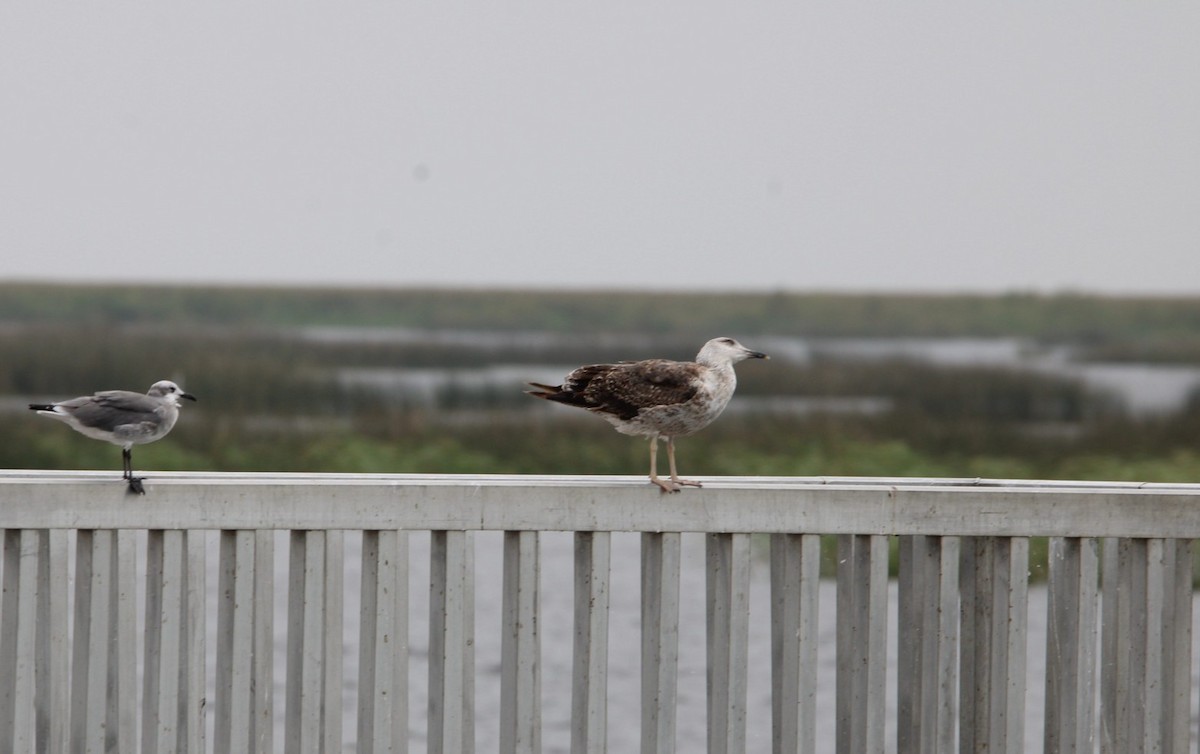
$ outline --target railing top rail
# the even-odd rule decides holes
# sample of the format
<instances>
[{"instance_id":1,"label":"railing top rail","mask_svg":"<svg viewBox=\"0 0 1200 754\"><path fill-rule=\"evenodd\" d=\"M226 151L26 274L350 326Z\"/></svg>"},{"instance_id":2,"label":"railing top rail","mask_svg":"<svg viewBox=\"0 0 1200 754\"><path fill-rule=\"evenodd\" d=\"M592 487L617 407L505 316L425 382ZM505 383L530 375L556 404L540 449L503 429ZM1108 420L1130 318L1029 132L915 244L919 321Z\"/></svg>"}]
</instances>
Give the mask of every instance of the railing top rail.
<instances>
[{"instance_id":1,"label":"railing top rail","mask_svg":"<svg viewBox=\"0 0 1200 754\"><path fill-rule=\"evenodd\" d=\"M783 532L1026 536L1200 537L1200 484L1156 484L1022 480L813 477L714 477L704 479L705 487L671 495L661 494L642 477L582 476L209 473L150 473L146 479L147 496L130 495L114 473L0 470L0 528L197 529L347 529L750 532Z\"/></svg>"}]
</instances>

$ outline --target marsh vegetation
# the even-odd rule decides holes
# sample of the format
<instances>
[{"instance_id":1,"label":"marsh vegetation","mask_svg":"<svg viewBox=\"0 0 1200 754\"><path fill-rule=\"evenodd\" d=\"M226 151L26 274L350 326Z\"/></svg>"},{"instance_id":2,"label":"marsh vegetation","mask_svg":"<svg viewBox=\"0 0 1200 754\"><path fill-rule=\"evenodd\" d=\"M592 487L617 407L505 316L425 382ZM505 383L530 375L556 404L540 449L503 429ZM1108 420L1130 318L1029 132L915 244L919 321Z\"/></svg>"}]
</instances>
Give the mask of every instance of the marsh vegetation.
<instances>
[{"instance_id":1,"label":"marsh vegetation","mask_svg":"<svg viewBox=\"0 0 1200 754\"><path fill-rule=\"evenodd\" d=\"M1200 405L1190 381L1200 357L1200 299L1121 299L1079 296L899 296L776 294L555 293L506 291L141 288L0 285L0 405L7 410L0 465L9 468L113 468L117 450L55 427L22 409L25 402L114 387L143 389L159 378L175 379L200 397L168 440L138 451L143 468L180 470L642 474L646 455L640 442L616 434L602 421L531 401L521 392L524 379L550 380L574 364L660 356L687 359L706 338L725 333L775 354L772 362L743 365L731 411L703 433L680 443L681 464L693 475L847 475L1070 478L1169 482L1200 480ZM1151 412L1088 370L1098 364L1134 366L1176 376L1181 395ZM1151 379L1141 392L1159 390Z\"/></svg>"}]
</instances>

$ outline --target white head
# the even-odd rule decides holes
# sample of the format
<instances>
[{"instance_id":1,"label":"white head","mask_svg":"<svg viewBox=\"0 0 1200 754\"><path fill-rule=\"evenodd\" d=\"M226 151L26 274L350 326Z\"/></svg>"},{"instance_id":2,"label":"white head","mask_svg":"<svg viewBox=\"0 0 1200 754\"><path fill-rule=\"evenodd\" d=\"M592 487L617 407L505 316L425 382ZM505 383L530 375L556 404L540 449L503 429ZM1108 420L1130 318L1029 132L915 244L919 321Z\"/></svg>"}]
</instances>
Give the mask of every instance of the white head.
<instances>
[{"instance_id":1,"label":"white head","mask_svg":"<svg viewBox=\"0 0 1200 754\"><path fill-rule=\"evenodd\" d=\"M168 380L162 380L153 384L147 393L150 397L165 398L175 405L179 405L179 399L184 398L192 401L196 401L195 397L183 391L179 387L176 383Z\"/></svg>"},{"instance_id":2,"label":"white head","mask_svg":"<svg viewBox=\"0 0 1200 754\"><path fill-rule=\"evenodd\" d=\"M769 358L766 354L749 349L730 337L720 337L708 341L702 348L696 358L696 362L708 366L728 366L747 359L765 359Z\"/></svg>"}]
</instances>

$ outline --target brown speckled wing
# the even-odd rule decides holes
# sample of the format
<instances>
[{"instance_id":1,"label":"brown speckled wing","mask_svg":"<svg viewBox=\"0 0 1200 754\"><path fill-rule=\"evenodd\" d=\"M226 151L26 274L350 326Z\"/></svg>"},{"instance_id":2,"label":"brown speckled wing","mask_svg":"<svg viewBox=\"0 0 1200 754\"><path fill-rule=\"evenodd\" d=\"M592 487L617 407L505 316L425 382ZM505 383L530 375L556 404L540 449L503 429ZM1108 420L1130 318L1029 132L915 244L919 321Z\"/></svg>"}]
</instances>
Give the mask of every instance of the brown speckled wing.
<instances>
[{"instance_id":1,"label":"brown speckled wing","mask_svg":"<svg viewBox=\"0 0 1200 754\"><path fill-rule=\"evenodd\" d=\"M690 400L697 392L695 381L703 368L698 364L665 360L648 360L634 363L611 365L601 373L593 374L586 387L585 393L593 409L616 415L623 419L630 419L636 416L640 410L655 406L679 404Z\"/></svg>"}]
</instances>

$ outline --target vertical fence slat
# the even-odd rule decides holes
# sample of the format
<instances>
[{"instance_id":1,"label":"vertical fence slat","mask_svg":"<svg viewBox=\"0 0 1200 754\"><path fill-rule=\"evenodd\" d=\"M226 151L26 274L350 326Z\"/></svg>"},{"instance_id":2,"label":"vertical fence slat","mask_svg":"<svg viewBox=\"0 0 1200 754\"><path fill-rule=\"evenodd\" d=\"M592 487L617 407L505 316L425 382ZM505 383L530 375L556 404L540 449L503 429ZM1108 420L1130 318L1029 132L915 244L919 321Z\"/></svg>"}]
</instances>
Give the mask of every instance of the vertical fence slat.
<instances>
[{"instance_id":1,"label":"vertical fence slat","mask_svg":"<svg viewBox=\"0 0 1200 754\"><path fill-rule=\"evenodd\" d=\"M358 751L364 754L406 754L408 748L408 532L392 530L374 531L363 531L360 635L358 735Z\"/></svg>"},{"instance_id":2,"label":"vertical fence slat","mask_svg":"<svg viewBox=\"0 0 1200 754\"><path fill-rule=\"evenodd\" d=\"M203 730L205 671L203 556L197 561L196 549L204 546L201 532L151 530L147 535L147 549L142 711L141 733L143 752L174 751L203 752Z\"/></svg>"},{"instance_id":3,"label":"vertical fence slat","mask_svg":"<svg viewBox=\"0 0 1200 754\"><path fill-rule=\"evenodd\" d=\"M184 557L183 598L185 614L182 623L182 640L184 644L181 660L183 667L180 683L181 690L179 703L180 731L180 751L195 754L206 752L206 722L207 622L206 533L200 529L182 532ZM273 579L273 572L267 571L267 577ZM272 612L268 602L267 613Z\"/></svg>"},{"instance_id":4,"label":"vertical fence slat","mask_svg":"<svg viewBox=\"0 0 1200 754\"><path fill-rule=\"evenodd\" d=\"M1106 540L1102 589L1104 613L1102 648L1102 751L1112 754L1131 751L1141 745L1143 717L1140 706L1144 698L1140 690L1146 647L1144 635L1144 617L1138 615L1144 607L1146 540L1122 538Z\"/></svg>"},{"instance_id":5,"label":"vertical fence slat","mask_svg":"<svg viewBox=\"0 0 1200 754\"><path fill-rule=\"evenodd\" d=\"M1191 690L1192 646L1192 580L1193 548L1191 539L1166 540L1167 607L1165 612L1163 700L1163 754L1183 754L1189 751Z\"/></svg>"},{"instance_id":6,"label":"vertical fence slat","mask_svg":"<svg viewBox=\"0 0 1200 754\"><path fill-rule=\"evenodd\" d=\"M114 609L112 615L112 630L115 642L110 648L115 652L110 669L112 687L109 692L110 711L109 715L110 723L116 720L119 748L125 750L134 749L138 730L137 687L137 672L136 661L138 639L136 617L137 577L136 566L135 533L128 530L118 530L113 533L115 541L113 585Z\"/></svg>"},{"instance_id":7,"label":"vertical fence slat","mask_svg":"<svg viewBox=\"0 0 1200 754\"><path fill-rule=\"evenodd\" d=\"M961 751L1023 752L1028 593L1028 538L976 537L963 546L961 575L962 591L962 635L960 655L961 703L959 733Z\"/></svg>"},{"instance_id":8,"label":"vertical fence slat","mask_svg":"<svg viewBox=\"0 0 1200 754\"><path fill-rule=\"evenodd\" d=\"M188 533L180 530L157 530L148 532L148 547L146 593L146 626L143 692L142 743L144 754L178 751L186 745L188 728L187 715L182 713L190 708L189 690L183 675L193 671L188 660L189 641L188 590Z\"/></svg>"},{"instance_id":9,"label":"vertical fence slat","mask_svg":"<svg viewBox=\"0 0 1200 754\"><path fill-rule=\"evenodd\" d=\"M642 631L641 703L642 707L641 740L641 754L671 754L675 751L680 567L680 532L642 533L641 567L642 587L641 601Z\"/></svg>"},{"instance_id":10,"label":"vertical fence slat","mask_svg":"<svg viewBox=\"0 0 1200 754\"><path fill-rule=\"evenodd\" d=\"M68 638L68 536L65 530L40 530L38 610L37 652L38 656L36 703L38 709L37 732L40 750L51 752L66 751L70 733L69 690L68 680L69 676L70 645Z\"/></svg>"},{"instance_id":11,"label":"vertical fence slat","mask_svg":"<svg viewBox=\"0 0 1200 754\"><path fill-rule=\"evenodd\" d=\"M710 534L706 536L707 583L707 664L708 708L708 751L714 753L737 753L745 750L746 724L750 572L750 534Z\"/></svg>"},{"instance_id":12,"label":"vertical fence slat","mask_svg":"<svg viewBox=\"0 0 1200 754\"><path fill-rule=\"evenodd\" d=\"M431 535L431 570L429 666L429 753L470 754L474 749L474 560L472 534L464 531L433 531Z\"/></svg>"},{"instance_id":13,"label":"vertical fence slat","mask_svg":"<svg viewBox=\"0 0 1200 754\"><path fill-rule=\"evenodd\" d=\"M607 750L607 669L608 653L609 589L611 565L611 534L607 532L576 532L574 548L575 577L574 596L574 630L571 753L576 754L601 754Z\"/></svg>"},{"instance_id":14,"label":"vertical fence slat","mask_svg":"<svg viewBox=\"0 0 1200 754\"><path fill-rule=\"evenodd\" d=\"M287 683L287 731L285 746L286 752L304 753L336 750L341 747L342 623L342 605L344 546L344 533L336 530L293 531L291 535Z\"/></svg>"},{"instance_id":15,"label":"vertical fence slat","mask_svg":"<svg viewBox=\"0 0 1200 754\"><path fill-rule=\"evenodd\" d=\"M253 597L254 608L253 631L253 694L252 703L255 714L252 720L250 752L273 752L274 704L274 636L275 532L258 529L254 534L255 539L254 554L255 559Z\"/></svg>"},{"instance_id":16,"label":"vertical fence slat","mask_svg":"<svg viewBox=\"0 0 1200 754\"><path fill-rule=\"evenodd\" d=\"M119 730L117 720L109 718L109 698L110 674L117 671L111 665L116 644L112 631L115 606L114 562L116 558L113 530L80 530L77 540L75 616L75 629L72 682L72 749L106 751L110 742L115 745Z\"/></svg>"},{"instance_id":17,"label":"vertical fence slat","mask_svg":"<svg viewBox=\"0 0 1200 754\"><path fill-rule=\"evenodd\" d=\"M816 739L816 708L819 586L821 545L820 536L812 534L772 534L771 538L770 573L772 644L772 754L814 754Z\"/></svg>"},{"instance_id":18,"label":"vertical fence slat","mask_svg":"<svg viewBox=\"0 0 1200 754\"><path fill-rule=\"evenodd\" d=\"M897 676L898 690L898 746L901 751L920 752L950 751L953 747L957 712L958 604L960 541L957 537L908 536L900 538L899 603Z\"/></svg>"},{"instance_id":19,"label":"vertical fence slat","mask_svg":"<svg viewBox=\"0 0 1200 754\"><path fill-rule=\"evenodd\" d=\"M15 645L17 635L20 565L20 530L0 528L0 749L16 749L14 744L16 727L14 718L17 690L15 665L18 657Z\"/></svg>"},{"instance_id":20,"label":"vertical fence slat","mask_svg":"<svg viewBox=\"0 0 1200 754\"><path fill-rule=\"evenodd\" d=\"M1164 638L1166 599L1164 557L1164 540L1160 538L1146 540L1144 629L1146 649L1141 661L1145 664L1140 668L1142 705L1145 712L1142 724L1142 751L1161 750L1163 716Z\"/></svg>"},{"instance_id":21,"label":"vertical fence slat","mask_svg":"<svg viewBox=\"0 0 1200 754\"><path fill-rule=\"evenodd\" d=\"M888 537L877 535L838 535L837 660L837 749L840 754L856 754L881 751L884 745L888 566Z\"/></svg>"},{"instance_id":22,"label":"vertical fence slat","mask_svg":"<svg viewBox=\"0 0 1200 754\"><path fill-rule=\"evenodd\" d=\"M3 598L0 602L0 697L0 751L34 752L36 743L35 683L36 671L34 660L37 635L38 566L40 538L37 530L8 529L3 531Z\"/></svg>"},{"instance_id":23,"label":"vertical fence slat","mask_svg":"<svg viewBox=\"0 0 1200 754\"><path fill-rule=\"evenodd\" d=\"M249 752L260 751L255 740L254 728L258 713L255 705L257 700L254 674L257 666L255 653L256 619L255 587L257 582L256 532L249 530L228 530L220 532L220 549L215 722L215 751L220 752Z\"/></svg>"},{"instance_id":24,"label":"vertical fence slat","mask_svg":"<svg viewBox=\"0 0 1200 754\"><path fill-rule=\"evenodd\" d=\"M1169 634L1174 608L1170 601L1175 589L1167 587L1168 571L1167 542L1162 539L1122 539L1106 541L1103 593L1105 615L1102 656L1102 750L1106 752L1137 750L1165 750L1173 736L1170 731L1175 725L1166 709L1174 703L1168 695L1175 684L1166 679L1179 671L1165 666L1177 638Z\"/></svg>"},{"instance_id":25,"label":"vertical fence slat","mask_svg":"<svg viewBox=\"0 0 1200 754\"><path fill-rule=\"evenodd\" d=\"M321 630L322 642L321 664L322 674L321 707L323 722L322 751L335 752L342 748L343 728L343 682L344 588L344 550L345 532L341 530L328 530L326 534L325 558L321 588L325 593L325 610L321 616L322 622Z\"/></svg>"},{"instance_id":26,"label":"vertical fence slat","mask_svg":"<svg viewBox=\"0 0 1200 754\"><path fill-rule=\"evenodd\" d=\"M1119 629L1118 625L1121 618L1121 603L1119 592L1121 551L1119 538L1104 538L1102 551L1101 610L1101 665L1099 683L1101 701L1100 706L1100 741L1102 754L1113 754L1120 749L1122 733L1118 725L1118 680L1128 674L1128 654L1118 650Z\"/></svg>"},{"instance_id":27,"label":"vertical fence slat","mask_svg":"<svg viewBox=\"0 0 1200 754\"><path fill-rule=\"evenodd\" d=\"M1095 668L1097 655L1098 541L1094 539L1070 538L1052 538L1050 542L1047 606L1046 693L1044 749L1048 754L1094 750L1096 685Z\"/></svg>"},{"instance_id":28,"label":"vertical fence slat","mask_svg":"<svg viewBox=\"0 0 1200 754\"><path fill-rule=\"evenodd\" d=\"M540 637L538 627L539 535L534 531L505 531L504 536L501 647L500 752L536 754L541 748L541 713L540 706L541 684Z\"/></svg>"}]
</instances>

